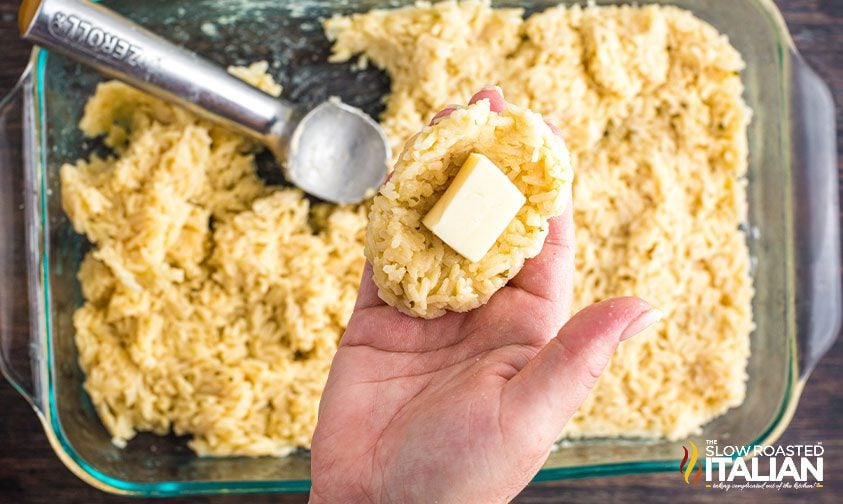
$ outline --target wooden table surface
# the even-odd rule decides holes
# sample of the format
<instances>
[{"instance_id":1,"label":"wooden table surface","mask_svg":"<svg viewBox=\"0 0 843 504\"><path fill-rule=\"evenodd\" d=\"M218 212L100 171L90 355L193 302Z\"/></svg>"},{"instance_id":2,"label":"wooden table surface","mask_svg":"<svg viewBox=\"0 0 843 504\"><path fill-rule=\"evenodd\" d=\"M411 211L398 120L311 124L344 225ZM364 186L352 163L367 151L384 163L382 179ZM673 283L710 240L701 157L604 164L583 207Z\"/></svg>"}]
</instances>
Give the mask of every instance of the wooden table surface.
<instances>
[{"instance_id":1,"label":"wooden table surface","mask_svg":"<svg viewBox=\"0 0 843 504\"><path fill-rule=\"evenodd\" d=\"M770 503L799 500L818 502L843 502L843 371L843 344L837 343L812 374L795 416L780 442L796 444L823 441L825 448L825 488L811 493L800 492L724 493L692 489L680 484L675 474L660 474L566 481L531 485L516 500L522 503L578 502L714 502L720 500L764 501ZM4 380L0 380L0 503L77 503L128 502L128 498L108 495L91 488L71 474L54 455L34 414L24 400ZM813 67L831 85L836 103L838 152L843 153L843 14L843 0L777 0L799 49ZM20 0L0 0L0 97L10 89L24 67L30 47L17 39L16 12ZM175 500L170 502L236 503L240 501L286 503L306 502L306 495L287 495L207 497ZM838 168L843 174L843 157L838 157ZM3 236L0 240L22 238Z\"/></svg>"}]
</instances>

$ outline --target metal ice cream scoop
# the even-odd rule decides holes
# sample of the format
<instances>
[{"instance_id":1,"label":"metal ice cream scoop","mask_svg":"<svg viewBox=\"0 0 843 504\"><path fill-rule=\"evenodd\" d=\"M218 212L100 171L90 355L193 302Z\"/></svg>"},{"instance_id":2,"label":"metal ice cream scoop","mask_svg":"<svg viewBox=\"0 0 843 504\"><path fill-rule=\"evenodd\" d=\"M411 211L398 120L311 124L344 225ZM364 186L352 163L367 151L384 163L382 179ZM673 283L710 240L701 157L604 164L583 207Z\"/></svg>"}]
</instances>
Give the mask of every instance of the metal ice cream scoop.
<instances>
[{"instance_id":1,"label":"metal ice cream scoop","mask_svg":"<svg viewBox=\"0 0 843 504\"><path fill-rule=\"evenodd\" d=\"M385 135L377 123L360 110L335 100L326 101L309 110L304 110L288 102L271 96L232 76L223 69L191 52L173 44L99 5L79 0L24 0L20 9L19 28L24 39L53 50L158 97L185 107L198 114L228 126L260 141L268 147L281 165L288 181L311 195L331 202L357 203L384 181L390 159L390 151Z\"/></svg>"}]
</instances>

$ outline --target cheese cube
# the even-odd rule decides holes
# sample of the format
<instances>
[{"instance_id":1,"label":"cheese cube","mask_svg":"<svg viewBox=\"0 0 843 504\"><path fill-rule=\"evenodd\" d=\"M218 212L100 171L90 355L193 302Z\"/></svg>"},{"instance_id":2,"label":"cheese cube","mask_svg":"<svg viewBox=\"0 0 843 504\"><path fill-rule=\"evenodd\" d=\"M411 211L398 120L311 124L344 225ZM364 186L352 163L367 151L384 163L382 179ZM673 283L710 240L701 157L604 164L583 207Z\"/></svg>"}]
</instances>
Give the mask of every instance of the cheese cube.
<instances>
[{"instance_id":1,"label":"cheese cube","mask_svg":"<svg viewBox=\"0 0 843 504\"><path fill-rule=\"evenodd\" d=\"M423 219L422 223L449 246L461 255L474 263L482 259L526 202L526 198L501 170L484 155L476 153L471 153L445 192Z\"/></svg>"}]
</instances>

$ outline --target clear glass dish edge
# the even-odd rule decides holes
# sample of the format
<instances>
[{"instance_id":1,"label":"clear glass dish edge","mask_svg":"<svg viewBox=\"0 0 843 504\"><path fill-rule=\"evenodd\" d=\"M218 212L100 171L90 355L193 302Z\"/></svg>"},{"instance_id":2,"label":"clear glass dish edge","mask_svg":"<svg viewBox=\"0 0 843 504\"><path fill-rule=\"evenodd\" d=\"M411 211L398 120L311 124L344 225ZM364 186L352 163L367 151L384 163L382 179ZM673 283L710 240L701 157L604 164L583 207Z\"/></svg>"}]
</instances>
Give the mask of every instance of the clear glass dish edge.
<instances>
[{"instance_id":1,"label":"clear glass dish edge","mask_svg":"<svg viewBox=\"0 0 843 504\"><path fill-rule=\"evenodd\" d=\"M29 275L37 288L31 287L32 348L41 355L31 355L34 390L27 390L15 382L3 365L3 373L32 405L41 421L50 444L63 463L80 478L95 487L110 493L157 496L192 495L226 493L301 492L309 490L310 480L258 481L184 482L164 481L153 483L137 483L113 478L86 464L76 453L61 431L53 394L53 361L51 346L49 311L50 301L47 269L49 262L45 243L49 236L49 225L46 212L46 189L44 181L45 153L28 150L37 165L23 168L31 171L26 190L33 201L27 200L26 216L28 248L30 255L27 259ZM12 99L14 94L24 91L28 105L24 118L24 143L34 149L44 137L43 126L43 80L38 77L45 71L48 52L35 47L30 63L12 92L0 101L0 105ZM799 369L794 312L790 313L788 330L790 351L787 386L778 415L769 427L752 445L770 444L780 437L792 418L808 376ZM675 471L678 459L656 460L542 469L533 481L542 481ZM784 66L784 75L790 75L790 60L799 56L780 13L771 0L759 0L779 30L781 57L779 63ZM788 260L794 260L792 250Z\"/></svg>"}]
</instances>

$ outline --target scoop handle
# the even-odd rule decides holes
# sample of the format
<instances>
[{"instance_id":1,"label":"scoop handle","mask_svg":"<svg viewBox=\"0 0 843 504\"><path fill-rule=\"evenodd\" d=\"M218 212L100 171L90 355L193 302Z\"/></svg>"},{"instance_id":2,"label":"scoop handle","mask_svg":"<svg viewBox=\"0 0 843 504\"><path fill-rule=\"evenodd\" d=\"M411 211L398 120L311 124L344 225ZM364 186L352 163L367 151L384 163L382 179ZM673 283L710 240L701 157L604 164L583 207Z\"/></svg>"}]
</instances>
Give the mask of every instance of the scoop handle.
<instances>
[{"instance_id":1,"label":"scoop handle","mask_svg":"<svg viewBox=\"0 0 843 504\"><path fill-rule=\"evenodd\" d=\"M81 0L24 0L20 6L19 27L24 39L59 53L165 100L181 105L198 114L236 129L265 143L275 151L284 151L296 118L296 111L294 107L253 87L192 52L171 43L100 5Z\"/></svg>"}]
</instances>

